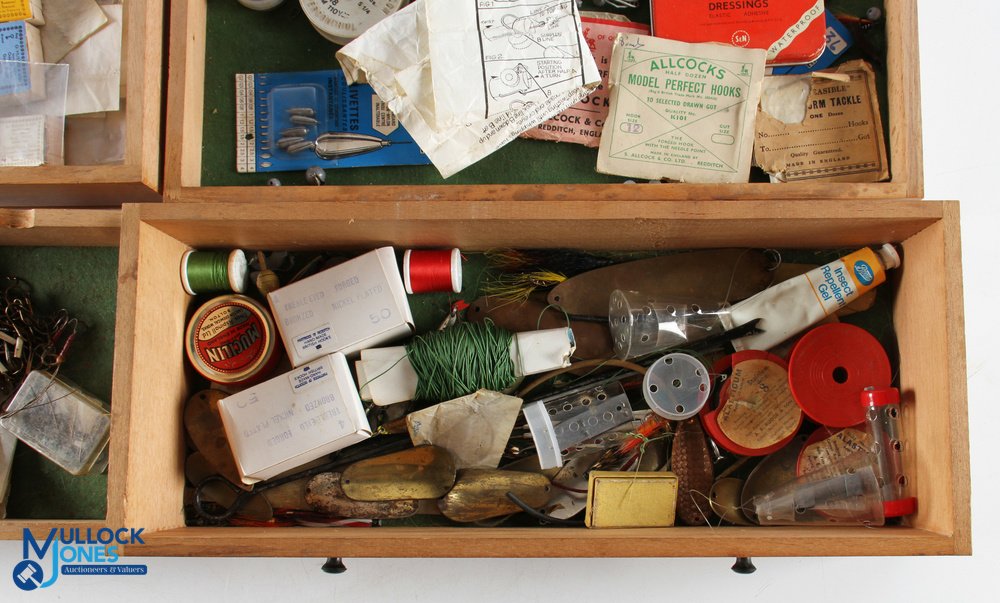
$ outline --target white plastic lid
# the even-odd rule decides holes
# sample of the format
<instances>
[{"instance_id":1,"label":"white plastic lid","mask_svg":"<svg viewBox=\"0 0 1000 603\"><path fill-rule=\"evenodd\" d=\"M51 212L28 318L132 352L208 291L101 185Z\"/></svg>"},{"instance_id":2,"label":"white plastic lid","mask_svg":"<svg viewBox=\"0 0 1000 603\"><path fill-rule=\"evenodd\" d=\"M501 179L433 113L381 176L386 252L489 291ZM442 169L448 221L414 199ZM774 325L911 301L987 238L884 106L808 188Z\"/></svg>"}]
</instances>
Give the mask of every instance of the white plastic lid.
<instances>
[{"instance_id":1,"label":"white plastic lid","mask_svg":"<svg viewBox=\"0 0 1000 603\"><path fill-rule=\"evenodd\" d=\"M453 248L451 256L451 264L452 288L454 293L460 293L462 289L462 274L461 253L458 248Z\"/></svg>"},{"instance_id":2,"label":"white plastic lid","mask_svg":"<svg viewBox=\"0 0 1000 603\"><path fill-rule=\"evenodd\" d=\"M877 252L884 265L886 270L897 268L901 265L901 259L897 251L893 245L886 243Z\"/></svg>"},{"instance_id":3,"label":"white plastic lid","mask_svg":"<svg viewBox=\"0 0 1000 603\"><path fill-rule=\"evenodd\" d=\"M275 8L281 4L285 0L238 0L240 4L248 8L259 11L266 11Z\"/></svg>"},{"instance_id":4,"label":"white plastic lid","mask_svg":"<svg viewBox=\"0 0 1000 603\"><path fill-rule=\"evenodd\" d=\"M710 393L710 383L709 372L701 362L692 356L681 353L671 353L657 360L648 370L643 381L643 392L645 400L656 414L671 420L684 420L698 414L707 401Z\"/></svg>"}]
</instances>

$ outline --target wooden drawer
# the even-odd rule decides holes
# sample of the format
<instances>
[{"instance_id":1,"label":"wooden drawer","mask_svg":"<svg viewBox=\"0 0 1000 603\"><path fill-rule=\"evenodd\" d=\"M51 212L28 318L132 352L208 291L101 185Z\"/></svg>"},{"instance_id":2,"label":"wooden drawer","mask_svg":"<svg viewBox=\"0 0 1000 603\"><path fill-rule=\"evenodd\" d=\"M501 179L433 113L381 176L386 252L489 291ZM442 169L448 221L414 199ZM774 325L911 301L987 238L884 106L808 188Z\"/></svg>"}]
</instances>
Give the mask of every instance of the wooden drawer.
<instances>
[{"instance_id":1,"label":"wooden drawer","mask_svg":"<svg viewBox=\"0 0 1000 603\"><path fill-rule=\"evenodd\" d=\"M145 545L125 549L135 555L464 557L909 555L970 554L970 483L958 202L860 200L852 201L630 201L614 206L560 200L415 204L361 201L350 204L302 203L129 204L123 207L115 384L111 482L123 485L124 525L144 529ZM905 264L893 273L895 327L900 352L899 381L904 401L904 432L914 439L904 458L919 500L919 511L900 526L881 528L737 528L678 527L657 529L599 530L555 528L203 528L185 527L182 507L185 447L181 410L194 385L182 351L186 316L192 302L179 285L176 268L186 249L228 248L310 250L366 250L382 245L461 248L470 252L496 246L607 249L690 249L725 246L795 248L855 248L889 241L901 245Z\"/></svg>"},{"instance_id":2,"label":"wooden drawer","mask_svg":"<svg viewBox=\"0 0 1000 603\"><path fill-rule=\"evenodd\" d=\"M77 247L117 247L120 235L121 213L119 209L93 210L61 209L0 209L0 247L14 246ZM10 518L0 520L0 539L22 539L23 528L31 528L36 537L47 537L51 528L90 528L95 531L103 526L120 526L123 522L124 501L122 497L123 485L109 476L107 484L107 510L104 520L56 519L22 519ZM19 273L16 266L4 266L5 274L21 276L31 282L36 275ZM120 422L112 421L111 439L124 438L125 434L120 434ZM128 331L118 330L117 336L128 335ZM87 270L77 273L74 277L84 276ZM114 282L103 285L114 290ZM118 462L118 458L110 458L113 465ZM66 479L73 480L73 476L66 475ZM75 310L71 309L71 315L77 315ZM106 362L111 362L109 353ZM132 315L132 308L127 314Z\"/></svg>"},{"instance_id":3,"label":"wooden drawer","mask_svg":"<svg viewBox=\"0 0 1000 603\"><path fill-rule=\"evenodd\" d=\"M373 176L374 185L267 187L238 185L244 182L262 184L268 175L236 174L234 156L231 166L212 164L220 171L232 171L225 177L234 186L215 186L203 182L203 143L235 135L235 124L213 115L236 103L219 96L210 107L206 105L206 39L224 25L208 29L208 0L171 0L170 48L164 186L164 200L186 202L285 202L393 200L403 202L434 202L441 199L462 199L472 201L514 201L535 200L605 202L668 199L866 199L921 198L923 194L916 3L899 0L885 0L888 120L884 126L890 153L891 181L879 183L709 184L632 185L620 184L624 179L607 178L618 183L568 184L552 173L550 183L507 184L503 171L518 172L518 151L508 149L504 157L487 157L473 179L459 174L444 182L431 167L420 168L435 176L430 184L391 183L379 175ZM269 29L266 37L294 36L316 38L312 62L274 62L277 71L299 71L340 68L333 56L338 47L320 38L303 18L287 24L295 30ZM214 51L239 57L239 69L256 70L262 52L249 31ZM216 73L210 84L213 89L230 85L219 78L234 78L235 73ZM261 19L258 27L267 28L267 22ZM335 170L327 176L332 184ZM299 10L282 6L278 10ZM208 59L219 62L218 55ZM282 52L279 44L273 52Z\"/></svg>"},{"instance_id":4,"label":"wooden drawer","mask_svg":"<svg viewBox=\"0 0 1000 603\"><path fill-rule=\"evenodd\" d=\"M125 159L122 165L91 165L19 167L0 167L0 206L117 206L124 202L160 201L162 186L162 106L164 102L165 60L165 3L161 0L131 0L124 3L124 15L122 49L122 98L125 114Z\"/></svg>"}]
</instances>

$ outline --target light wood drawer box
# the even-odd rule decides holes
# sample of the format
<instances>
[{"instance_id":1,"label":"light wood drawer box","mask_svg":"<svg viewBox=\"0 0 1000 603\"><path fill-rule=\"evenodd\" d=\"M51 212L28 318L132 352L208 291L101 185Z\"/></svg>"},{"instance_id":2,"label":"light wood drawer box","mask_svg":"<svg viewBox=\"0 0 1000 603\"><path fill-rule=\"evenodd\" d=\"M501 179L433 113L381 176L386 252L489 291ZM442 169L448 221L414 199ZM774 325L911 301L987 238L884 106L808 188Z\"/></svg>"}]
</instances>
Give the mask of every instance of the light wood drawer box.
<instances>
[{"instance_id":1,"label":"light wood drawer box","mask_svg":"<svg viewBox=\"0 0 1000 603\"><path fill-rule=\"evenodd\" d=\"M0 247L13 246L92 247L117 247L120 235L121 213L119 209L82 210L76 209L22 209L0 208ZM109 477L107 491L107 511L104 520L80 520L58 519L44 520L0 518L0 539L21 539L24 527L31 529L36 537L47 537L51 528L71 528L92 529L93 534L103 526L119 526L123 524L124 500L122 496L124 485ZM112 421L111 439L125 438L127 434L121 433L120 422ZM31 275L19 274L12 266L4 266L6 274L20 276L31 282ZM118 336L126 335L126 331L115 331ZM116 463L118 458L111 458L110 463Z\"/></svg>"},{"instance_id":2,"label":"light wood drawer box","mask_svg":"<svg viewBox=\"0 0 1000 603\"><path fill-rule=\"evenodd\" d=\"M244 202L391 200L413 202L443 199L493 200L547 200L604 202L668 199L882 199L923 197L916 3L902 0L885 0L885 21L888 121L884 126L890 155L891 181L879 183L707 184L632 185L620 184L501 184L497 183L404 185L334 186L336 170L329 170L327 187L297 186L215 186L203 183L202 156L204 137L214 135L203 131L205 114L216 110L205 105L208 0L171 0L170 47L164 185L165 201L196 202ZM303 71L340 68L333 56L338 46L323 42L313 54L327 58L281 71ZM262 50L237 36L224 52L252 56ZM301 36L316 36L303 18ZM235 122L223 133L229 137L235 130ZM269 30L269 35L283 35L288 32Z\"/></svg>"},{"instance_id":3,"label":"light wood drawer box","mask_svg":"<svg viewBox=\"0 0 1000 603\"><path fill-rule=\"evenodd\" d=\"M122 49L122 100L125 112L125 157L122 165L47 165L32 167L0 167L0 206L40 207L45 206L117 206L124 202L162 201L162 109L165 99L166 54L165 49L165 0L126 0L123 5L124 15Z\"/></svg>"},{"instance_id":4,"label":"light wood drawer box","mask_svg":"<svg viewBox=\"0 0 1000 603\"><path fill-rule=\"evenodd\" d=\"M144 528L145 546L126 547L127 554L190 556L311 556L315 557L674 556L917 555L970 553L970 493L964 331L958 206L956 202L860 200L856 201L645 201L637 199L614 206L560 200L407 204L394 202L161 204L127 205L123 208L118 327L121 331L116 352L111 482L123 485L124 524ZM900 351L899 382L904 401L904 431L911 440L904 459L919 501L919 511L900 526L881 528L737 528L678 527L661 529L597 530L556 528L239 528L185 527L182 505L185 449L181 409L194 388L183 352L185 317L193 300L181 289L176 272L182 253L189 249L228 248L310 250L366 250L382 245L459 248L471 252L497 246L605 249L690 249L725 246L774 247L781 249L854 248L888 241L901 244L905 263L893 273L895 327Z\"/></svg>"}]
</instances>

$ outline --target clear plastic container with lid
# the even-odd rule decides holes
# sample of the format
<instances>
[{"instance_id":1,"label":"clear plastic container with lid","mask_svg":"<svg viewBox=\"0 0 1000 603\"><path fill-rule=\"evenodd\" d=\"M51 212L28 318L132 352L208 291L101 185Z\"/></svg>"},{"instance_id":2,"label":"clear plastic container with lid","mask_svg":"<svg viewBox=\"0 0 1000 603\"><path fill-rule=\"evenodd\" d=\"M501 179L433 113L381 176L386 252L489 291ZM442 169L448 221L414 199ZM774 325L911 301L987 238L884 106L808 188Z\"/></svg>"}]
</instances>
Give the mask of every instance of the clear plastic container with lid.
<instances>
[{"instance_id":1,"label":"clear plastic container with lid","mask_svg":"<svg viewBox=\"0 0 1000 603\"><path fill-rule=\"evenodd\" d=\"M103 472L107 465L107 446L110 436L110 407L72 382L41 370L35 370L30 373L3 414L0 424L22 441L73 475L83 475Z\"/></svg>"},{"instance_id":2,"label":"clear plastic container with lid","mask_svg":"<svg viewBox=\"0 0 1000 603\"><path fill-rule=\"evenodd\" d=\"M852 525L879 526L885 523L884 507L874 460L869 452L861 450L817 470L795 478L761 495L753 497L749 508L759 525L784 525L845 526Z\"/></svg>"}]
</instances>

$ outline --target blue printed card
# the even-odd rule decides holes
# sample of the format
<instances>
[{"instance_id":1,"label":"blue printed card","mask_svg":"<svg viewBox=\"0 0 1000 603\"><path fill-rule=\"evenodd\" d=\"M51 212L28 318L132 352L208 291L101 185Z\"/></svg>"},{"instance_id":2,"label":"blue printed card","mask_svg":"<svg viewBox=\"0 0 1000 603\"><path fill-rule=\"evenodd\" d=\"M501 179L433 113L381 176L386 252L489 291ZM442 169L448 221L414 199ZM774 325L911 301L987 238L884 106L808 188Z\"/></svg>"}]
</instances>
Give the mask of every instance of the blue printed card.
<instances>
[{"instance_id":1,"label":"blue printed card","mask_svg":"<svg viewBox=\"0 0 1000 603\"><path fill-rule=\"evenodd\" d=\"M348 85L341 70L236 75L237 137L237 171L241 173L300 170L315 166L327 168L370 166L431 164L429 159L399 123L395 115L368 84Z\"/></svg>"},{"instance_id":2,"label":"blue printed card","mask_svg":"<svg viewBox=\"0 0 1000 603\"><path fill-rule=\"evenodd\" d=\"M23 21L0 23L0 61L8 62L0 67L0 95L7 95L23 92L31 89L31 76L29 66L26 62L29 60L28 55L27 24Z\"/></svg>"}]
</instances>

